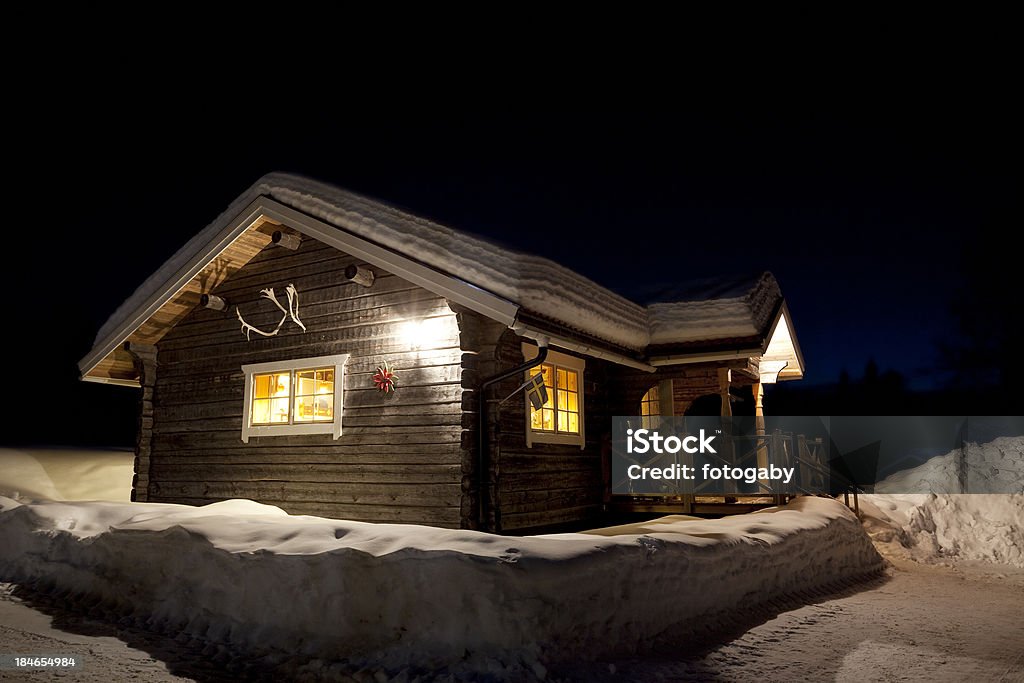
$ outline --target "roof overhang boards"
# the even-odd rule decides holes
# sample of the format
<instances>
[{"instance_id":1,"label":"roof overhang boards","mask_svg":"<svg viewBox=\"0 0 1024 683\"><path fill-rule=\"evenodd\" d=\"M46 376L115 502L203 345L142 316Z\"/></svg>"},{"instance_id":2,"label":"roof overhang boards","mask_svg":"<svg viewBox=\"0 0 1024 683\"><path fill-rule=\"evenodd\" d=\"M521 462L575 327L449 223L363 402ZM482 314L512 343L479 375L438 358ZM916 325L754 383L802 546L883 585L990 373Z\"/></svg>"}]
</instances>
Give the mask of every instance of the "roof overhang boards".
<instances>
[{"instance_id":1,"label":"roof overhang boards","mask_svg":"<svg viewBox=\"0 0 1024 683\"><path fill-rule=\"evenodd\" d=\"M246 208L205 246L117 328L97 344L79 364L83 380L133 386L139 385L132 358L124 348L125 341L153 345L198 305L200 296L210 291L247 263L270 242L274 231L286 226L390 272L508 326L515 323L518 306L479 288L265 197L260 197Z\"/></svg>"},{"instance_id":2,"label":"roof overhang boards","mask_svg":"<svg viewBox=\"0 0 1024 683\"><path fill-rule=\"evenodd\" d=\"M777 312L761 346L753 346L745 348L655 357L650 359L651 366L661 366L750 359L752 366L758 369L759 381L763 384L770 384L782 381L802 379L804 374L804 360L791 322L788 306L783 302Z\"/></svg>"}]
</instances>

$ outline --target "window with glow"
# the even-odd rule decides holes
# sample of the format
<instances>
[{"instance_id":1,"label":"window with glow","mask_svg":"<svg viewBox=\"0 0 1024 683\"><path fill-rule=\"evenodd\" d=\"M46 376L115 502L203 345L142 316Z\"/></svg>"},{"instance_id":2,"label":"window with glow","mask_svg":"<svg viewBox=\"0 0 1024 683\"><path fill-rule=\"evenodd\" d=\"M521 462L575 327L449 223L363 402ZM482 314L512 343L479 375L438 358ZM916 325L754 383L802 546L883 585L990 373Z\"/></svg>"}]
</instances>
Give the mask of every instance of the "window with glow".
<instances>
[{"instance_id":1,"label":"window with glow","mask_svg":"<svg viewBox=\"0 0 1024 683\"><path fill-rule=\"evenodd\" d=\"M322 368L297 369L286 372L259 374L253 374L252 405L250 415L250 425L291 424L313 422L333 422L334 388L335 368Z\"/></svg>"},{"instance_id":2,"label":"window with glow","mask_svg":"<svg viewBox=\"0 0 1024 683\"><path fill-rule=\"evenodd\" d=\"M247 442L251 435L308 434L332 433L339 438L344 365L349 356L341 355L248 365L244 366L246 399L242 430L242 440Z\"/></svg>"},{"instance_id":3,"label":"window with glow","mask_svg":"<svg viewBox=\"0 0 1024 683\"><path fill-rule=\"evenodd\" d=\"M659 393L659 389L658 385L653 385L644 395L641 400L640 408L641 422L641 428L654 429L659 426L660 408Z\"/></svg>"},{"instance_id":4,"label":"window with glow","mask_svg":"<svg viewBox=\"0 0 1024 683\"><path fill-rule=\"evenodd\" d=\"M547 402L539 409L535 409L527 400L528 420L527 441L529 446L534 442L562 443L583 446L583 378L584 360L553 351L549 351L548 361L528 371L528 378L542 374L547 394ZM524 354L527 348L531 348L536 356L536 347L524 347Z\"/></svg>"}]
</instances>

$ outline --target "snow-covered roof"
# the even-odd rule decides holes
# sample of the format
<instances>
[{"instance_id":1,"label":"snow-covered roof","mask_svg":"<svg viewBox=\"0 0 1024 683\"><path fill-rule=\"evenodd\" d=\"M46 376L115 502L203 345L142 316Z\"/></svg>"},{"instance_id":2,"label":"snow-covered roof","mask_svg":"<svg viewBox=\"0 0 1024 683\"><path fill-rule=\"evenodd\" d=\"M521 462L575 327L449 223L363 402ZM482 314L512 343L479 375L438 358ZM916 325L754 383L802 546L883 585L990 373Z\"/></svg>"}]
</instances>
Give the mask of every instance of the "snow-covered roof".
<instances>
[{"instance_id":1,"label":"snow-covered roof","mask_svg":"<svg viewBox=\"0 0 1024 683\"><path fill-rule=\"evenodd\" d=\"M259 201L268 199L325 224L339 235L348 235L415 262L468 287L470 300L477 293L491 298L480 312L504 311L492 317L510 325L509 316L551 321L581 337L642 360L648 346L742 338L764 347L784 303L776 279L769 272L724 288L709 287L688 292L685 299L642 306L561 265L543 257L512 250L337 187L295 175L274 173L262 177L227 208L222 214L186 244L128 298L99 330L93 351L79 364L84 374L138 330L140 313L162 293L183 286L183 278L220 252L211 249L211 243L222 249L239 236L228 229Z\"/></svg>"}]
</instances>

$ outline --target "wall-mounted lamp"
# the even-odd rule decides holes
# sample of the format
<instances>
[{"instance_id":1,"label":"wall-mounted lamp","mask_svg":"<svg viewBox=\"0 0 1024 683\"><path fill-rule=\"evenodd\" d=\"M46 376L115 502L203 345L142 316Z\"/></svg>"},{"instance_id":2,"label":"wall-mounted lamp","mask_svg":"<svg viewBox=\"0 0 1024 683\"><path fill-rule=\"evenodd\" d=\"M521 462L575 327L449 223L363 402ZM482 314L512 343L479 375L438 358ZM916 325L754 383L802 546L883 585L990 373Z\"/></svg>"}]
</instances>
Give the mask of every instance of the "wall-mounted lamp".
<instances>
[{"instance_id":1,"label":"wall-mounted lamp","mask_svg":"<svg viewBox=\"0 0 1024 683\"><path fill-rule=\"evenodd\" d=\"M441 318L432 318L421 320L403 322L399 330L399 335L404 345L414 350L436 347L439 342L444 338L446 330L446 320Z\"/></svg>"}]
</instances>

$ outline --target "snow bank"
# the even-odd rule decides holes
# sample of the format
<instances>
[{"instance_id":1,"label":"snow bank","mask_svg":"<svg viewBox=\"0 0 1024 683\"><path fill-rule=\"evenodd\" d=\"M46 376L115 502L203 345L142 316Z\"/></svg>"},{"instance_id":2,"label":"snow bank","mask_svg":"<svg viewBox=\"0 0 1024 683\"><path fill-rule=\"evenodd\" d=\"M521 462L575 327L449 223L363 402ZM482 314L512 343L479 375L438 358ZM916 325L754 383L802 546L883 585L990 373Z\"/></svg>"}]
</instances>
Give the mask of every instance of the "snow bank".
<instances>
[{"instance_id":1,"label":"snow bank","mask_svg":"<svg viewBox=\"0 0 1024 683\"><path fill-rule=\"evenodd\" d=\"M962 458L966 471L966 493L1024 493L1024 437L999 437L987 443L967 443L966 456ZM962 454L958 449L946 454L934 457L917 467L895 473L874 486L874 493L932 493L941 494L961 491L958 475L958 462Z\"/></svg>"},{"instance_id":2,"label":"snow bank","mask_svg":"<svg viewBox=\"0 0 1024 683\"><path fill-rule=\"evenodd\" d=\"M134 471L134 454L126 451L108 450L96 450L0 449L0 494L14 499L79 500L93 500L123 502L129 502Z\"/></svg>"},{"instance_id":3,"label":"snow bank","mask_svg":"<svg viewBox=\"0 0 1024 683\"><path fill-rule=\"evenodd\" d=\"M615 531L515 538L410 525L378 525L287 514L277 508L248 501L228 501L197 508L169 504L55 503L22 504L0 497L0 580L24 583L59 598L201 642L222 643L245 653L347 662L348 667L371 661L389 671L469 667L479 671L501 671L509 681L543 677L545 663L643 650L667 630L726 623L738 613L779 600L842 585L880 571L882 562L854 515L836 500L803 497L782 508L719 520L667 519Z\"/></svg>"},{"instance_id":4,"label":"snow bank","mask_svg":"<svg viewBox=\"0 0 1024 683\"><path fill-rule=\"evenodd\" d=\"M958 560L983 561L1006 564L1024 568L1024 494L874 494L860 496L860 507L866 528L874 541L887 545L888 551L926 563L939 563Z\"/></svg>"},{"instance_id":5,"label":"snow bank","mask_svg":"<svg viewBox=\"0 0 1024 683\"><path fill-rule=\"evenodd\" d=\"M973 493L951 494L947 492L959 490L957 467L958 451L932 458L918 467L897 473L876 484L875 494L861 496L860 501L865 527L876 542L886 545L889 551L923 562L932 563L957 560L985 561L1024 567L1024 437L1000 437L984 444L968 443L966 463L968 490ZM907 491L929 492L916 494L894 493Z\"/></svg>"}]
</instances>

